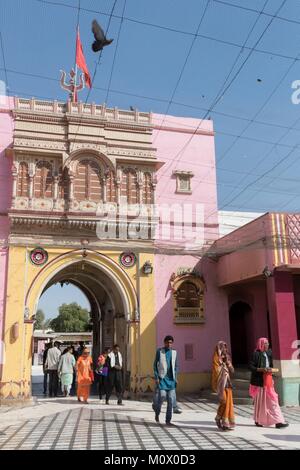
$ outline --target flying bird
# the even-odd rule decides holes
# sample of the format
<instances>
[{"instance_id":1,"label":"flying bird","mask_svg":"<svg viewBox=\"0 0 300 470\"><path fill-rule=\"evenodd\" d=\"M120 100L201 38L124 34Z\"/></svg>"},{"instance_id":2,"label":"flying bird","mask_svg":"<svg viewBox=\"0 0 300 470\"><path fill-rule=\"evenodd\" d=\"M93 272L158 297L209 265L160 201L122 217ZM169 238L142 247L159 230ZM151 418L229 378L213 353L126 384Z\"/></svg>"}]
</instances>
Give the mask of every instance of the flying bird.
<instances>
[{"instance_id":1,"label":"flying bird","mask_svg":"<svg viewBox=\"0 0 300 470\"><path fill-rule=\"evenodd\" d=\"M106 46L112 43L113 39L107 39L104 32L101 27L96 20L93 20L92 25L92 31L94 35L95 40L92 45L92 51L97 52L101 50Z\"/></svg>"}]
</instances>

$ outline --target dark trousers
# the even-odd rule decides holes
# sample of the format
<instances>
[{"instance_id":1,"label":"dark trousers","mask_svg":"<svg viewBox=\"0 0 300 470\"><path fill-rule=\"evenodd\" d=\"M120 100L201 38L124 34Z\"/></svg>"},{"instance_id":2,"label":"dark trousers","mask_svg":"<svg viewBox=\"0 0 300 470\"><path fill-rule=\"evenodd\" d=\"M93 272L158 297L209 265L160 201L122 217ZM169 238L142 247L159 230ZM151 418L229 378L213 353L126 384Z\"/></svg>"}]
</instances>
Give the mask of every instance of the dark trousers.
<instances>
[{"instance_id":1,"label":"dark trousers","mask_svg":"<svg viewBox=\"0 0 300 470\"><path fill-rule=\"evenodd\" d=\"M120 370L111 369L109 372L108 377L108 385L106 395L106 401L108 401L114 388L115 388L118 400L118 401L122 401L123 389L123 384L122 371Z\"/></svg>"},{"instance_id":2,"label":"dark trousers","mask_svg":"<svg viewBox=\"0 0 300 470\"><path fill-rule=\"evenodd\" d=\"M48 371L49 375L49 395L52 396L57 396L58 388L58 374L57 370L50 370Z\"/></svg>"},{"instance_id":3,"label":"dark trousers","mask_svg":"<svg viewBox=\"0 0 300 470\"><path fill-rule=\"evenodd\" d=\"M43 391L45 395L47 392L48 375L48 371L45 370L44 373L43 387Z\"/></svg>"},{"instance_id":4,"label":"dark trousers","mask_svg":"<svg viewBox=\"0 0 300 470\"><path fill-rule=\"evenodd\" d=\"M105 395L107 396L108 382L108 377L106 376L100 376L102 375L98 376L98 385L99 395L99 399L102 399L102 396Z\"/></svg>"},{"instance_id":5,"label":"dark trousers","mask_svg":"<svg viewBox=\"0 0 300 470\"><path fill-rule=\"evenodd\" d=\"M71 396L75 396L76 394L76 373L73 373L73 378L70 394Z\"/></svg>"}]
</instances>

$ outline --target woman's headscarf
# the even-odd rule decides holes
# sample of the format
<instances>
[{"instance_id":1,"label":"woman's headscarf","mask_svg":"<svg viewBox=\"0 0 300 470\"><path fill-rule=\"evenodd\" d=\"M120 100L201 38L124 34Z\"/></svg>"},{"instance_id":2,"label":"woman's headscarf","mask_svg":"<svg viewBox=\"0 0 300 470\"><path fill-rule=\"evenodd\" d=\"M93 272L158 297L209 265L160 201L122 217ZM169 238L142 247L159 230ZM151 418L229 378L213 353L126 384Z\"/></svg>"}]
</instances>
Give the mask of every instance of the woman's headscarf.
<instances>
[{"instance_id":1,"label":"woman's headscarf","mask_svg":"<svg viewBox=\"0 0 300 470\"><path fill-rule=\"evenodd\" d=\"M231 371L233 372L233 368L231 364L231 360L230 355L228 352L227 345L224 341L219 341L216 346L213 358L212 373L212 390L218 393L219 398L222 398L225 386L228 380L230 380L229 375L229 370L227 366L228 364Z\"/></svg>"},{"instance_id":2,"label":"woman's headscarf","mask_svg":"<svg viewBox=\"0 0 300 470\"><path fill-rule=\"evenodd\" d=\"M272 400L277 401L278 401L278 396L274 388L274 382L271 374L263 373L264 387L265 388L267 393ZM267 340L268 343L268 338L259 338L257 341L256 347L256 351L260 351L260 353L261 353L265 352L264 348L264 344ZM250 396L254 399L257 394L259 393L260 388L261 387L250 384L249 392ZM258 366L261 367L260 363L261 359L259 361ZM260 358L263 356L264 355L260 354Z\"/></svg>"},{"instance_id":3,"label":"woman's headscarf","mask_svg":"<svg viewBox=\"0 0 300 470\"><path fill-rule=\"evenodd\" d=\"M265 342L268 342L268 339L263 337L257 340L256 349L257 350L261 351L259 352L264 352L264 346Z\"/></svg>"}]
</instances>

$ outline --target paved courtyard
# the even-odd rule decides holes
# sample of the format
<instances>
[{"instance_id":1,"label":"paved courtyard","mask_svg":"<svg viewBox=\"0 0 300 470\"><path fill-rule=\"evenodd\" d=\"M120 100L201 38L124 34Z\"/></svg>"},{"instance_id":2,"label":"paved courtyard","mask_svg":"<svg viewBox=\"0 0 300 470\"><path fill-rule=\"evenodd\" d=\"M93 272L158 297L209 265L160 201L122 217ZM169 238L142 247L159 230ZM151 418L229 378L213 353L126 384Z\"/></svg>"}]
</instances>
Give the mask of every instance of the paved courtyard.
<instances>
[{"instance_id":1,"label":"paved courtyard","mask_svg":"<svg viewBox=\"0 0 300 470\"><path fill-rule=\"evenodd\" d=\"M184 449L226 449L230 450L245 449L264 449L268 450L283 449L300 449L300 408L285 408L284 413L290 424L288 428L281 430L270 428L257 428L253 426L251 406L236 406L237 424L236 430L225 433L216 429L214 422L216 405L192 396L183 396L179 401L184 412L180 415L174 415L174 427L169 428L162 424L155 423L150 400L140 401L125 400L123 407L117 406L114 401L108 406L102 403L96 398L91 398L89 405L79 404L76 397L66 398L49 398L37 397L35 405L14 409L0 407L0 449L22 450L27 449L106 449L110 450L123 449L171 450Z\"/></svg>"},{"instance_id":2,"label":"paved courtyard","mask_svg":"<svg viewBox=\"0 0 300 470\"><path fill-rule=\"evenodd\" d=\"M173 427L164 426L165 407L161 416L161 424L157 424L154 420L150 396L140 401L132 400L124 400L124 406L119 407L113 399L108 407L96 397L91 397L87 406L78 402L76 397L64 398L45 398L42 393L42 376L40 367L33 367L33 392L35 396L34 403L30 406L12 409L4 406L0 407L0 450L59 449L156 450L227 449L229 450L256 449L276 450L285 449L300 449L300 407L283 408L284 415L290 424L288 428L280 430L273 428L258 428L253 425L252 414L252 407L248 405L235 405L237 427L234 431L224 433L216 428L214 421L217 405L195 396L181 396L178 400L184 413L173 415Z\"/></svg>"}]
</instances>

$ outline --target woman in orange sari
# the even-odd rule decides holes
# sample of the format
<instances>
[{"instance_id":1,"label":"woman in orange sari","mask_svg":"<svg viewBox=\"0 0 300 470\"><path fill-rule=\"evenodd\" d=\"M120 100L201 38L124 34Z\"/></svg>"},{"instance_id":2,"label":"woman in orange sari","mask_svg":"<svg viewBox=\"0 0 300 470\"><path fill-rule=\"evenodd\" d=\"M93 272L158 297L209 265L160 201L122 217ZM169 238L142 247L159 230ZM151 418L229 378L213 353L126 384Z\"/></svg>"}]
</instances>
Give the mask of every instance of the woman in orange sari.
<instances>
[{"instance_id":1,"label":"woman in orange sari","mask_svg":"<svg viewBox=\"0 0 300 470\"><path fill-rule=\"evenodd\" d=\"M94 380L93 367L92 369L93 362L88 349L84 348L82 355L78 358L76 367L77 369L77 393L78 401L83 401L84 403L88 403L87 399L88 400L90 392L90 387Z\"/></svg>"},{"instance_id":2,"label":"woman in orange sari","mask_svg":"<svg viewBox=\"0 0 300 470\"><path fill-rule=\"evenodd\" d=\"M235 420L233 403L232 386L230 379L230 373L233 374L234 370L232 365L230 356L228 352L227 344L223 341L219 341L216 346L213 358L212 375L212 388L214 392L217 392L219 399L219 406L215 420L218 427L224 431L233 430L235 425Z\"/></svg>"}]
</instances>

